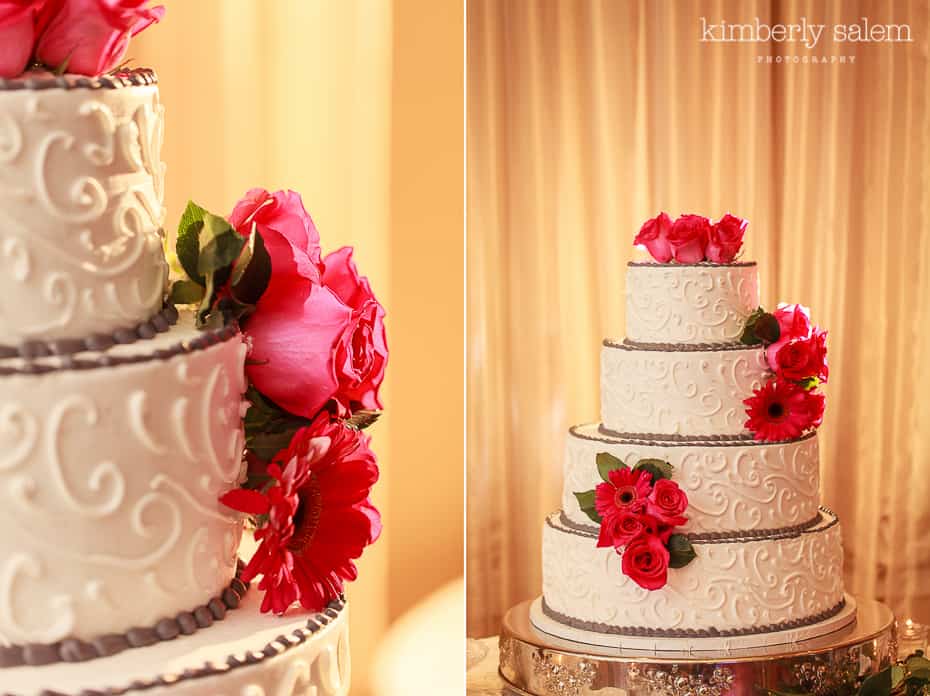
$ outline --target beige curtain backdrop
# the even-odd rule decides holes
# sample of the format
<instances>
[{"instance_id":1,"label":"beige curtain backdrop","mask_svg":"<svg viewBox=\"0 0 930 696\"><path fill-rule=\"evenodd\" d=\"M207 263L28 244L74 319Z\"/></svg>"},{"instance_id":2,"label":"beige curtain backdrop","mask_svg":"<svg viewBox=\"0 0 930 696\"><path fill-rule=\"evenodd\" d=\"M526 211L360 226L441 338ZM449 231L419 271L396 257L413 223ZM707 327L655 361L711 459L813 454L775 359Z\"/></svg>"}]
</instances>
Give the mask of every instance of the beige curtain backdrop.
<instances>
[{"instance_id":1,"label":"beige curtain backdrop","mask_svg":"<svg viewBox=\"0 0 930 696\"><path fill-rule=\"evenodd\" d=\"M812 307L816 321L829 329L831 376L822 440L823 498L843 518L848 588L861 596L883 598L898 612L930 622L930 264L930 73L927 2L790 2L770 1L469 0L467 21L468 67L468 370L467 562L469 635L496 634L502 613L514 603L540 593L540 536L543 516L560 505L562 439L569 424L597 419L599 341L624 333L624 277L633 237L641 222L661 210L719 215L729 210L751 219L746 257L759 260L764 302L800 301ZM869 21L911 24L913 44L822 44L812 51L792 45L700 43L700 16L712 21L794 22L803 16L820 23ZM758 55L853 55L854 64L759 64Z\"/></svg>"},{"instance_id":2,"label":"beige curtain backdrop","mask_svg":"<svg viewBox=\"0 0 930 696\"><path fill-rule=\"evenodd\" d=\"M168 9L166 19L134 40L129 52L135 63L155 67L166 112L167 205L169 230L176 223L189 197L216 212L227 212L250 186L299 190L320 231L325 252L347 243L356 246L356 260L387 308L391 359L385 393L386 416L372 431L383 474L374 496L386 523L383 537L360 561L360 580L349 586L354 694L378 694L368 677L372 658L387 627L402 613L463 572L463 522L461 428L463 414L461 366L463 351L462 206L463 12L460 2L436 4L425 0L160 0ZM428 408L444 413L442 418L428 418Z\"/></svg>"}]
</instances>

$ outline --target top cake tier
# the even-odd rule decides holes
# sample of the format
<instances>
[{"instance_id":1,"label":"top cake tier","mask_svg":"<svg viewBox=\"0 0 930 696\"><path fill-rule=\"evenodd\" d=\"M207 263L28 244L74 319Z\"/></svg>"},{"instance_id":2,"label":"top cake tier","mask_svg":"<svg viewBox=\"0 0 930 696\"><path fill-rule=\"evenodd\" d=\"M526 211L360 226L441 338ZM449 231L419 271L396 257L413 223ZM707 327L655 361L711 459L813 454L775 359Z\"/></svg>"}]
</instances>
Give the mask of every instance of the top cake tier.
<instances>
[{"instance_id":1,"label":"top cake tier","mask_svg":"<svg viewBox=\"0 0 930 696\"><path fill-rule=\"evenodd\" d=\"M631 262L628 266L626 288L626 336L629 342L647 344L672 344L731 343L739 340L747 318L759 305L759 288L757 268L754 262L726 264L667 264Z\"/></svg>"},{"instance_id":2,"label":"top cake tier","mask_svg":"<svg viewBox=\"0 0 930 696\"><path fill-rule=\"evenodd\" d=\"M167 278L163 229L164 166L160 158L164 116L153 71L141 70L96 78L29 73L17 80L0 80L0 344L4 347L113 333L151 318L162 308Z\"/></svg>"}]
</instances>

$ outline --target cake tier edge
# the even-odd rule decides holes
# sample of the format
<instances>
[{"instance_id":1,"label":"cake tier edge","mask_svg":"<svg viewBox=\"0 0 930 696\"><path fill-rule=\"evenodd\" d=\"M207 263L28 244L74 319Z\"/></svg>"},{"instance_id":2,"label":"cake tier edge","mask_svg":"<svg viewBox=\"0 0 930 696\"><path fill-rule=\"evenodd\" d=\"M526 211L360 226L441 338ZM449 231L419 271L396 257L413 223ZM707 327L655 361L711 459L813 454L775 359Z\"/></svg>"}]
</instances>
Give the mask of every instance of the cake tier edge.
<instances>
[{"instance_id":1,"label":"cake tier edge","mask_svg":"<svg viewBox=\"0 0 930 696\"><path fill-rule=\"evenodd\" d=\"M840 528L837 516L824 508L819 525L792 535L705 542L694 545L696 556L686 567L669 570L667 585L653 592L640 587L621 572L621 552L596 546L596 534L567 527L561 522L559 511L548 516L543 528L543 597L549 612L563 623L594 632L658 637L729 636L783 630L821 621L842 610L845 596L842 575L843 552Z\"/></svg>"},{"instance_id":2,"label":"cake tier edge","mask_svg":"<svg viewBox=\"0 0 930 696\"><path fill-rule=\"evenodd\" d=\"M687 523L681 527L681 532L706 535L755 533L761 534L814 525L819 517L819 447L816 430L796 440L773 443L742 439L696 440L656 440L605 434L597 424L582 424L569 429L565 442L562 508L564 515L574 524L592 526L592 522L580 508L574 494L593 489L601 482L596 461L598 453L607 452L633 468L640 459L655 458L669 462L673 468L672 478L688 496Z\"/></svg>"}]
</instances>

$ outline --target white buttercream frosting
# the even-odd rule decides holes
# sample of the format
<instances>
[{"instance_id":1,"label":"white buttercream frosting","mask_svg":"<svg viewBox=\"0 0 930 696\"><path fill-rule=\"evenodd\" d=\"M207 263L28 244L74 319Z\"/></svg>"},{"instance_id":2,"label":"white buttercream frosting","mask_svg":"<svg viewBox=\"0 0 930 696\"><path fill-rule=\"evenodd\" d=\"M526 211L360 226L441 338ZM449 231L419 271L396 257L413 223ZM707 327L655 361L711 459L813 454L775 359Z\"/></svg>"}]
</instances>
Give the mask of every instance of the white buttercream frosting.
<instances>
[{"instance_id":1,"label":"white buttercream frosting","mask_svg":"<svg viewBox=\"0 0 930 696\"><path fill-rule=\"evenodd\" d=\"M635 349L606 343L601 352L601 420L608 429L622 433L642 433L693 436L749 434L744 427L746 419L744 400L768 378L769 371L762 347L746 347L735 350L678 351Z\"/></svg>"},{"instance_id":2,"label":"white buttercream frosting","mask_svg":"<svg viewBox=\"0 0 930 696\"><path fill-rule=\"evenodd\" d=\"M133 364L3 377L0 397L0 526L6 531L0 540L0 639L3 643L52 642L69 636L87 638L152 624L208 602L228 584L234 573L242 526L241 516L219 504L217 497L238 484L242 471L245 344L237 337L204 349ZM200 335L185 313L175 328L151 340L114 348L108 355L149 355Z\"/></svg>"},{"instance_id":3,"label":"white buttercream frosting","mask_svg":"<svg viewBox=\"0 0 930 696\"><path fill-rule=\"evenodd\" d=\"M0 91L0 285L0 344L13 344L29 340L82 337L134 325L152 316L162 306L167 276L164 254L164 167L160 155L163 132L163 110L155 84L111 89L53 89Z\"/></svg>"},{"instance_id":4,"label":"white buttercream frosting","mask_svg":"<svg viewBox=\"0 0 930 696\"><path fill-rule=\"evenodd\" d=\"M803 439L784 443L762 443L741 441L719 442L659 442L619 440L601 434L595 424L574 427L566 438L562 508L570 522L593 527L594 523L580 509L574 493L593 489L601 482L596 465L597 453L608 452L632 467L641 459L656 458L670 462L674 468L672 478L688 496L687 523L680 528L683 533L710 533L771 530L802 525L817 517L819 502L819 452L817 436L813 434Z\"/></svg>"},{"instance_id":5,"label":"white buttercream frosting","mask_svg":"<svg viewBox=\"0 0 930 696\"><path fill-rule=\"evenodd\" d=\"M551 609L576 621L619 627L639 627L655 630L695 630L740 631L810 619L837 607L844 597L842 574L843 556L839 526L832 514L825 514L824 524L791 538L694 545L697 557L685 567L668 571L668 583L661 589L652 591L641 588L621 572L621 555L611 548L596 548L596 538L579 535L561 526L555 512L543 527L543 599Z\"/></svg>"},{"instance_id":6,"label":"white buttercream frosting","mask_svg":"<svg viewBox=\"0 0 930 696\"><path fill-rule=\"evenodd\" d=\"M725 343L740 340L748 316L759 307L759 285L756 265L715 265L635 264L628 266L626 282L626 335L628 339L643 343Z\"/></svg>"}]
</instances>

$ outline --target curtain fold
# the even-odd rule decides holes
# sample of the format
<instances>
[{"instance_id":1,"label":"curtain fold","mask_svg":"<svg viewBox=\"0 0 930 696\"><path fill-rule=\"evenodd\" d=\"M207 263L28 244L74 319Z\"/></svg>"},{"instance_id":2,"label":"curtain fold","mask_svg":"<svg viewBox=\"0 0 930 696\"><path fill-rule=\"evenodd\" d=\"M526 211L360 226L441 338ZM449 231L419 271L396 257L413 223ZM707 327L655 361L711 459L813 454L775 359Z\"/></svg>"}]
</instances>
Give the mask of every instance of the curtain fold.
<instances>
[{"instance_id":1,"label":"curtain fold","mask_svg":"<svg viewBox=\"0 0 930 696\"><path fill-rule=\"evenodd\" d=\"M599 341L623 333L625 267L636 229L658 211L740 214L751 221L745 256L759 261L763 302L798 301L811 306L816 322L828 328L831 369L826 420L822 429L822 500L839 512L844 526L847 584L851 592L888 601L897 612L929 620L930 483L923 472L930 461L930 368L922 358L930 347L930 153L928 3L924 0L891 3L787 0L717 0L710 2L471 0L468 6L468 421L467 510L468 631L476 636L496 633L501 616L512 604L540 593L540 532L544 515L560 505L563 435L570 424L598 419ZM809 55L806 49L788 44L701 44L700 16L711 20L789 22L805 16L816 22L909 22L915 41L907 44L822 44L810 54L847 56L846 64L766 64L766 56Z\"/></svg>"}]
</instances>

